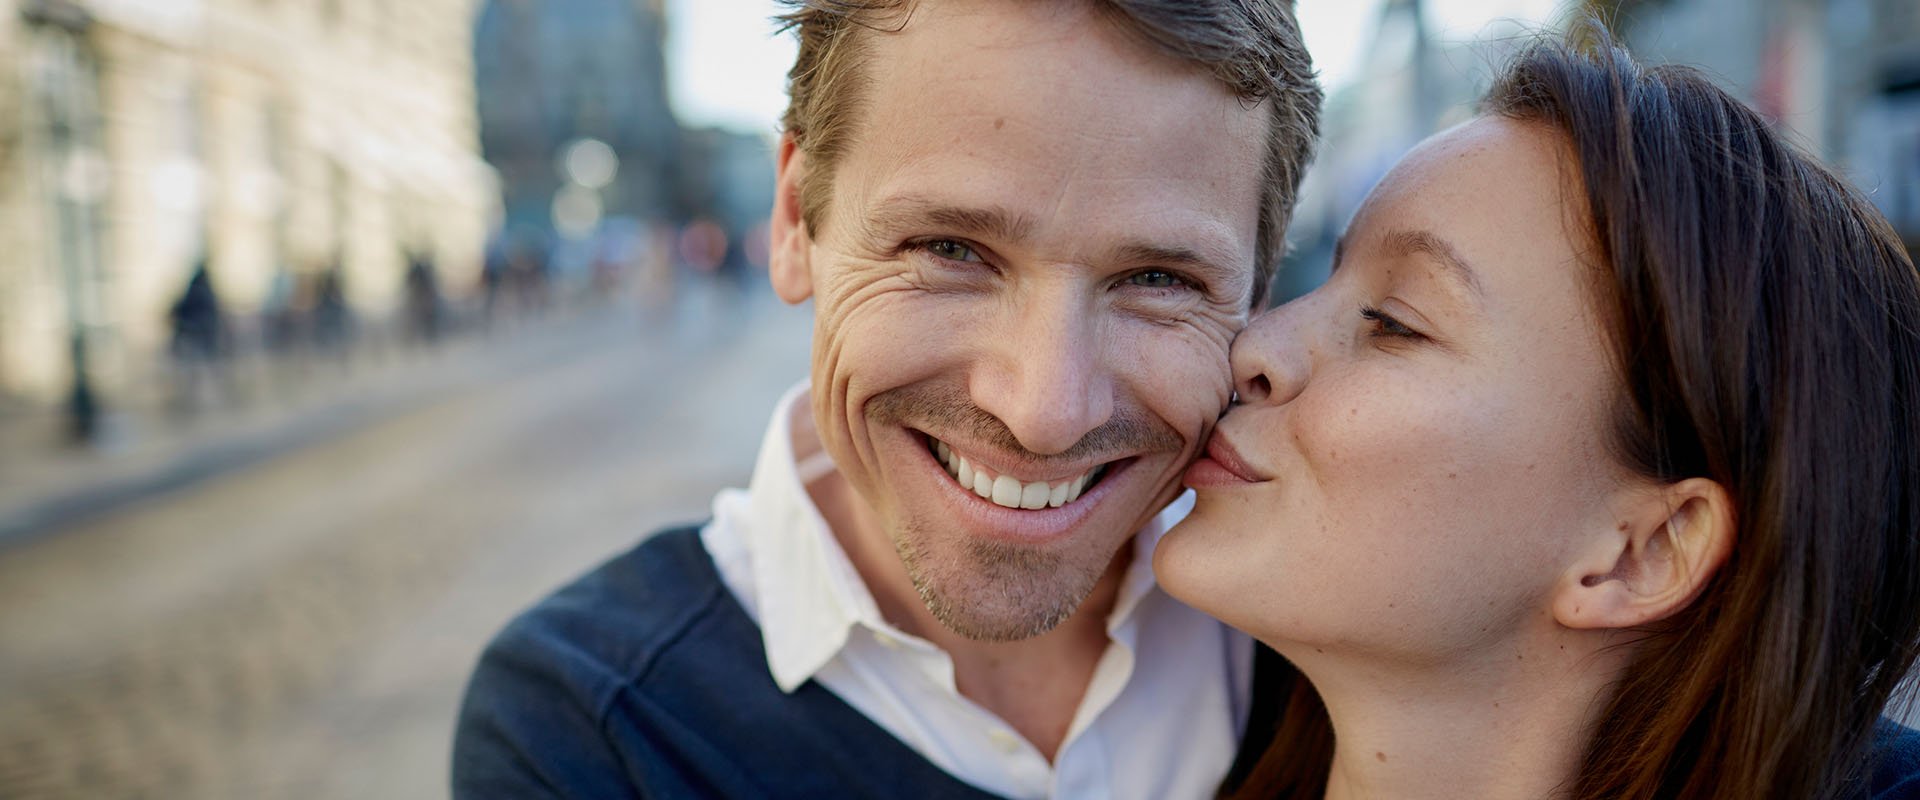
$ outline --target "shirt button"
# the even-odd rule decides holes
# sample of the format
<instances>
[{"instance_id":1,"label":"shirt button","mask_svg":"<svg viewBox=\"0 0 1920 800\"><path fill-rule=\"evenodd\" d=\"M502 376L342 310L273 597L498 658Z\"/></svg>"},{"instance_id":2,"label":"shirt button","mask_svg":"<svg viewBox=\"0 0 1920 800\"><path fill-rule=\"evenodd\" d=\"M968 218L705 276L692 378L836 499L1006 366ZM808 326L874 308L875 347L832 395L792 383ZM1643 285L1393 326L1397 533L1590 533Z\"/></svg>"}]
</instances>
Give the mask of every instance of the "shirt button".
<instances>
[{"instance_id":1,"label":"shirt button","mask_svg":"<svg viewBox=\"0 0 1920 800\"><path fill-rule=\"evenodd\" d=\"M874 638L884 647L891 650L899 650L902 646L902 642L897 638L885 632L877 631L874 634Z\"/></svg>"},{"instance_id":2,"label":"shirt button","mask_svg":"<svg viewBox=\"0 0 1920 800\"><path fill-rule=\"evenodd\" d=\"M989 739L1003 752L1010 755L1016 753L1022 749L1025 741L1016 734L1003 728L994 728L989 731Z\"/></svg>"}]
</instances>

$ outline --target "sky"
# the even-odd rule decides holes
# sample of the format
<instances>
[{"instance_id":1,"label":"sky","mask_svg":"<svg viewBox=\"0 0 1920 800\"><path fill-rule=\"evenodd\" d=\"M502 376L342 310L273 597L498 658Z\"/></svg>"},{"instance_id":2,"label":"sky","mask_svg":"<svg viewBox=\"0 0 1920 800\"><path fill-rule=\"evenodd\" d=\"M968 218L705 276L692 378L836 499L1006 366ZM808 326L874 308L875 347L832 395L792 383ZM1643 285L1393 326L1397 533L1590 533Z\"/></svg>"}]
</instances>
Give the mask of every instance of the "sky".
<instances>
[{"instance_id":1,"label":"sky","mask_svg":"<svg viewBox=\"0 0 1920 800\"><path fill-rule=\"evenodd\" d=\"M675 111L685 123L696 127L717 126L748 132L771 132L785 104L784 74L795 56L791 35L775 35L771 18L779 9L772 0L668 0L670 90ZM1350 80L1362 63L1363 49L1382 0L1298 0L1297 12L1307 44L1320 71L1324 86L1331 92ZM1427 0L1427 17L1440 38L1466 41L1494 20L1515 19L1535 24L1548 21L1557 8L1555 0Z\"/></svg>"}]
</instances>

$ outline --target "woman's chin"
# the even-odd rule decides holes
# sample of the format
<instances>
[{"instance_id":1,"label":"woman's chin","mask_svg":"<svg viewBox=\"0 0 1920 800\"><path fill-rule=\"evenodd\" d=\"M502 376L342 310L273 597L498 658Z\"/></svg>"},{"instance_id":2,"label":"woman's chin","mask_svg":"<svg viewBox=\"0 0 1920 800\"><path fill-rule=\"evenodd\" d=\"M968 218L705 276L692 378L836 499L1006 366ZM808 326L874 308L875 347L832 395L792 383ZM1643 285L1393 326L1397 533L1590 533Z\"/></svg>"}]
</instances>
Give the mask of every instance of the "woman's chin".
<instances>
[{"instance_id":1,"label":"woman's chin","mask_svg":"<svg viewBox=\"0 0 1920 800\"><path fill-rule=\"evenodd\" d=\"M1169 595L1194 608L1232 624L1235 611L1243 609L1250 599L1238 593L1237 589L1241 584L1238 573L1247 565L1246 553L1240 552L1248 543L1245 538L1231 536L1236 529L1232 525L1216 521L1197 509L1167 532L1155 549L1152 564L1158 583Z\"/></svg>"}]
</instances>

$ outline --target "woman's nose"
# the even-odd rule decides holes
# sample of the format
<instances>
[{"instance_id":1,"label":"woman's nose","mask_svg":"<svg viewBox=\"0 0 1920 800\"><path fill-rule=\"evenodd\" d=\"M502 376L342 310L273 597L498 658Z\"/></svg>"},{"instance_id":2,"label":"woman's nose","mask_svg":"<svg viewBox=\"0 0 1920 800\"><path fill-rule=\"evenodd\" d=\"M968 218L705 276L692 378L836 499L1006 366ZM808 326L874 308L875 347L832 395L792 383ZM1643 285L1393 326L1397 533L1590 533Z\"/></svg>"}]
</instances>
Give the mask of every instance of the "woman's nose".
<instances>
[{"instance_id":1,"label":"woman's nose","mask_svg":"<svg viewBox=\"0 0 1920 800\"><path fill-rule=\"evenodd\" d=\"M1230 358L1238 401L1241 405L1280 405L1292 400L1305 385L1311 368L1310 343L1304 338L1305 330L1300 323L1308 298L1302 298L1262 314L1240 333L1233 345Z\"/></svg>"}]
</instances>

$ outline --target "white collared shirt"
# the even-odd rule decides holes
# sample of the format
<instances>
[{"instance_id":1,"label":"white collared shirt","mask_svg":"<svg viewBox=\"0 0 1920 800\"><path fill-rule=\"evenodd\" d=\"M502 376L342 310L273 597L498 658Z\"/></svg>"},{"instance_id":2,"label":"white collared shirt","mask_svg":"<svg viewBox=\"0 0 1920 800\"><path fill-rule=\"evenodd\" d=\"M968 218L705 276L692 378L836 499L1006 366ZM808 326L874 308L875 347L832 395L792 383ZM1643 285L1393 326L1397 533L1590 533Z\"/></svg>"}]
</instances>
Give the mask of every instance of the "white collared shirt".
<instances>
[{"instance_id":1,"label":"white collared shirt","mask_svg":"<svg viewBox=\"0 0 1920 800\"><path fill-rule=\"evenodd\" d=\"M779 688L790 693L812 678L943 770L982 789L1018 800L1045 798L1175 799L1212 797L1231 764L1245 717L1251 676L1251 640L1164 594L1153 580L1150 555L1161 534L1191 508L1191 494L1184 495L1135 537L1135 552L1107 624L1110 640L1053 763L998 717L958 693L951 656L936 646L888 624L805 488L836 469L816 438L795 442L793 414L807 412L807 385L802 382L781 400L766 434L749 490L724 490L714 500L713 519L701 532L722 580L761 627L769 668Z\"/></svg>"}]
</instances>

